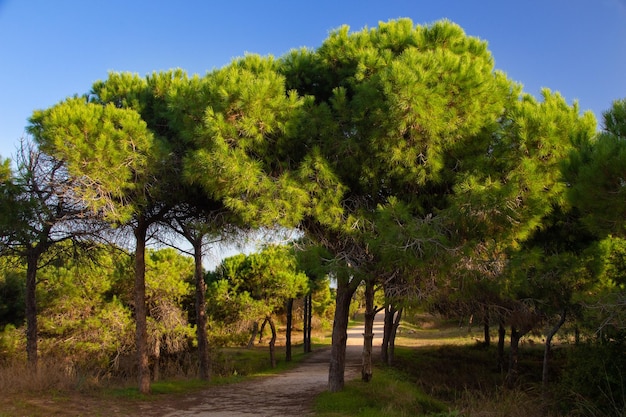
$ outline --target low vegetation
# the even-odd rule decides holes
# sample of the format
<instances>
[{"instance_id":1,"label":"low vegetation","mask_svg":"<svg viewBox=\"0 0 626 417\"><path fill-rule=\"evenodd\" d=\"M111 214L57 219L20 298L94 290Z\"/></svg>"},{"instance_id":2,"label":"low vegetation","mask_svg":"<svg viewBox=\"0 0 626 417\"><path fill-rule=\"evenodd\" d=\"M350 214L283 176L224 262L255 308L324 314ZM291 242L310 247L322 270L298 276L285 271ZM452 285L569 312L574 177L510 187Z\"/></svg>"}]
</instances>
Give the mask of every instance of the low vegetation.
<instances>
[{"instance_id":1,"label":"low vegetation","mask_svg":"<svg viewBox=\"0 0 626 417\"><path fill-rule=\"evenodd\" d=\"M0 417L21 416L73 416L88 412L89 416L131 415L141 415L141 405L147 403L171 402L182 396L217 385L237 383L249 378L268 375L273 373L282 372L295 366L306 357L301 346L296 346L290 362L283 361L285 346L277 346L277 354L280 358L273 369L268 358L266 346L256 346L252 348L222 348L213 354L212 360L214 373L210 383L184 374L170 375L165 379L151 383L151 395L140 394L134 379L99 379L93 376L79 375L64 368L57 363L42 361L36 374L28 372L24 363L18 363L0 367L0 391L5 394L0 399ZM329 341L321 332L314 340L328 345ZM323 346L318 343L314 345L315 350Z\"/></svg>"},{"instance_id":2,"label":"low vegetation","mask_svg":"<svg viewBox=\"0 0 626 417\"><path fill-rule=\"evenodd\" d=\"M522 341L520 366L520 383L513 389L506 389L503 384L505 375L496 362L496 345L485 346L480 339L482 329L428 314L420 314L400 326L397 342L395 363L391 367L375 361L374 378L368 383L357 380L349 381L340 393L325 392L315 400L315 415L320 417L373 416L397 417L421 415L435 417L472 417L591 416L596 417L619 416L619 398L601 400L575 394L582 389L573 385L582 379L572 373L585 373L588 382L597 377L608 385L626 364L613 345L595 346L591 355L588 343L577 346L567 337L558 340L552 366L557 370L547 401L541 389L542 348L540 340L531 335ZM277 342L278 365L272 368L267 355L267 347L258 345L252 348L226 347L214 350L212 360L214 376L210 382L202 381L181 372L169 374L167 378L153 383L151 396L141 395L132 379L103 379L71 372L59 362L42 362L36 374L28 373L24 361L6 365L0 369L0 391L7 394L0 401L0 416L67 416L89 410L90 415L111 415L111 406L127 415L141 415L141 404L175 401L182 396L206 389L213 385L236 383L250 377L285 371L307 356L300 345L295 347L292 362L284 362L284 339ZM315 350L331 344L328 331L321 330L315 333ZM585 391L598 399L609 392L606 384L594 392ZM607 358L617 359L612 370L606 367Z\"/></svg>"},{"instance_id":3,"label":"low vegetation","mask_svg":"<svg viewBox=\"0 0 626 417\"><path fill-rule=\"evenodd\" d=\"M471 328L427 315L419 315L418 324L402 323L398 339L394 366L387 366L376 360L374 377L369 384L356 379L347 383L344 391L337 393L324 393L316 399L316 416L329 417L365 416L370 417L434 416L482 417L587 416L594 417L623 416L625 394L621 373L625 366L623 354L614 351L620 343L591 346L592 342L576 345L567 335L559 339L552 360L555 375L548 390L543 392L541 378L542 372L543 346L540 338L532 335L523 339L521 351L519 382L513 389L506 388L504 383L506 374L497 364L497 346L484 346L479 328Z\"/></svg>"}]
</instances>

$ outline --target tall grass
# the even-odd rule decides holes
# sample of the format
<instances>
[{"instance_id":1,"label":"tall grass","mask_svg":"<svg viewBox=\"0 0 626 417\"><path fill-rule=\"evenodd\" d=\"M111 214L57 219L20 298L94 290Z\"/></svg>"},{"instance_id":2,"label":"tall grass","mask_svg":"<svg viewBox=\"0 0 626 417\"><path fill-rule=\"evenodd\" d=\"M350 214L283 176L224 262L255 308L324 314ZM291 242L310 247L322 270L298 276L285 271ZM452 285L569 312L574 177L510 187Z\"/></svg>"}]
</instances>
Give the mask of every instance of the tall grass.
<instances>
[{"instance_id":1,"label":"tall grass","mask_svg":"<svg viewBox=\"0 0 626 417\"><path fill-rule=\"evenodd\" d=\"M283 371L292 367L306 357L300 346L295 346L291 362L284 362L284 347L277 348L278 366L271 369L267 347L257 346L251 349L235 348L220 349L213 354L213 374L210 383L196 379L195 374L171 374L159 381L153 381L151 385L152 394L148 396L139 394L134 374L127 374L122 378L103 377L95 373L82 372L62 360L53 361L45 358L40 359L37 371L32 373L24 358L0 365L0 393L5 394L0 396L0 417L15 416L37 416L68 415L67 410L77 411L75 415L108 416L113 415L110 407L115 406L124 415L141 415L141 404L147 401L163 400L195 392L211 385L234 383L250 377Z\"/></svg>"},{"instance_id":2,"label":"tall grass","mask_svg":"<svg viewBox=\"0 0 626 417\"><path fill-rule=\"evenodd\" d=\"M22 361L17 361L3 365L0 369L0 392L7 394L13 394L21 392L40 392L54 390L70 390L90 388L98 385L97 378L93 377L88 377L79 374L76 369L60 361L50 361L40 360L36 370L34 370L26 363Z\"/></svg>"}]
</instances>

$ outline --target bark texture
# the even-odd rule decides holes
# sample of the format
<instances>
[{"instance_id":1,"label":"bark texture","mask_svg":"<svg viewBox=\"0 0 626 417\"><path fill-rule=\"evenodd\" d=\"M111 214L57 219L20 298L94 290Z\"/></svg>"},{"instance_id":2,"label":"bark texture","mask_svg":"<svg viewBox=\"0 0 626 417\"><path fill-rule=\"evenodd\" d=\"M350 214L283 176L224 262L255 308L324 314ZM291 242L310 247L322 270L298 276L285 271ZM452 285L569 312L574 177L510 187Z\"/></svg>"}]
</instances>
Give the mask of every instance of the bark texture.
<instances>
[{"instance_id":1,"label":"bark texture","mask_svg":"<svg viewBox=\"0 0 626 417\"><path fill-rule=\"evenodd\" d=\"M271 367L274 368L276 367L275 342L276 344L277 333L275 325L273 320L271 316L267 316L267 322L270 326L272 336L271 337L269 345Z\"/></svg>"},{"instance_id":2,"label":"bark texture","mask_svg":"<svg viewBox=\"0 0 626 417\"><path fill-rule=\"evenodd\" d=\"M372 361L373 339L374 336L373 331L374 320L376 312L374 306L374 286L370 281L366 282L365 297L364 331L363 335L364 339L363 343L362 362L362 366L361 373L363 381L368 382L371 380L373 372L372 369Z\"/></svg>"},{"instance_id":3,"label":"bark texture","mask_svg":"<svg viewBox=\"0 0 626 417\"><path fill-rule=\"evenodd\" d=\"M28 363L32 370L36 370L38 363L38 331L37 314L36 291L36 280L37 266L39 257L36 253L32 253L27 256L26 290L25 299L26 306L25 311L27 326L26 346Z\"/></svg>"},{"instance_id":4,"label":"bark texture","mask_svg":"<svg viewBox=\"0 0 626 417\"><path fill-rule=\"evenodd\" d=\"M565 322L567 313L567 309L563 309L560 314L559 320L548 332L546 336L544 347L543 367L542 372L542 385L545 396L545 389L547 385L549 377L549 361L551 354L552 341L554 336L560 329Z\"/></svg>"},{"instance_id":5,"label":"bark texture","mask_svg":"<svg viewBox=\"0 0 626 417\"><path fill-rule=\"evenodd\" d=\"M138 225L134 231L136 240L135 257L135 271L134 294L136 329L136 336L135 334L137 354L139 392L147 395L150 391L149 349L147 338L147 314L146 297L145 274L145 251L147 227L143 221L139 220Z\"/></svg>"},{"instance_id":6,"label":"bark texture","mask_svg":"<svg viewBox=\"0 0 626 417\"><path fill-rule=\"evenodd\" d=\"M348 285L338 285L336 299L336 306L333 325L328 387L330 392L337 392L343 390L345 383L345 363L347 336L347 330L349 319L349 309L352 296L355 290Z\"/></svg>"},{"instance_id":7,"label":"bark texture","mask_svg":"<svg viewBox=\"0 0 626 417\"><path fill-rule=\"evenodd\" d=\"M292 360L292 350L291 341L292 331L293 309L293 298L289 298L287 302L286 309L286 361L288 362Z\"/></svg>"},{"instance_id":8,"label":"bark texture","mask_svg":"<svg viewBox=\"0 0 626 417\"><path fill-rule=\"evenodd\" d=\"M207 318L206 315L206 285L202 268L202 238L201 236L193 242L195 267L194 271L195 287L196 332L198 344L199 366L199 378L202 380L210 380L211 368L208 349L209 351L208 339L206 331Z\"/></svg>"},{"instance_id":9,"label":"bark texture","mask_svg":"<svg viewBox=\"0 0 626 417\"><path fill-rule=\"evenodd\" d=\"M402 315L402 308L398 309L392 304L388 304L384 310L383 339L381 349L381 360L390 366L394 360L395 348L395 340L398 327L399 327Z\"/></svg>"},{"instance_id":10,"label":"bark texture","mask_svg":"<svg viewBox=\"0 0 626 417\"><path fill-rule=\"evenodd\" d=\"M303 345L305 353L311 353L311 341L312 319L312 297L311 292L305 296L304 303L303 325L304 339Z\"/></svg>"}]
</instances>

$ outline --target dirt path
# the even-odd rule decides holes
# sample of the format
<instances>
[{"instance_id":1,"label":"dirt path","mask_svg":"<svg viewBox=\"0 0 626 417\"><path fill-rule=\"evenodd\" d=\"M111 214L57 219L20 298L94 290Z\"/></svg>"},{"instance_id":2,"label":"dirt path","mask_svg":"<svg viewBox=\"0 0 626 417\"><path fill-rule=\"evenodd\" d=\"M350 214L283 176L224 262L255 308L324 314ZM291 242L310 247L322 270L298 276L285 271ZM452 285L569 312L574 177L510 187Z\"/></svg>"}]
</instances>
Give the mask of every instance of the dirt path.
<instances>
[{"instance_id":1,"label":"dirt path","mask_svg":"<svg viewBox=\"0 0 626 417\"><path fill-rule=\"evenodd\" d=\"M142 415L147 416L179 417L183 416L196 417L245 417L256 416L287 417L311 415L311 407L314 396L322 392L327 388L330 350L327 348L313 353L295 368L280 374L246 381L242 383L217 386L177 400L175 404L160 405L158 409L148 405L142 408ZM345 379L349 380L358 377L360 373L362 346L363 340L361 327L348 329ZM382 315L377 315L374 330L374 347L379 349L382 339Z\"/></svg>"}]
</instances>

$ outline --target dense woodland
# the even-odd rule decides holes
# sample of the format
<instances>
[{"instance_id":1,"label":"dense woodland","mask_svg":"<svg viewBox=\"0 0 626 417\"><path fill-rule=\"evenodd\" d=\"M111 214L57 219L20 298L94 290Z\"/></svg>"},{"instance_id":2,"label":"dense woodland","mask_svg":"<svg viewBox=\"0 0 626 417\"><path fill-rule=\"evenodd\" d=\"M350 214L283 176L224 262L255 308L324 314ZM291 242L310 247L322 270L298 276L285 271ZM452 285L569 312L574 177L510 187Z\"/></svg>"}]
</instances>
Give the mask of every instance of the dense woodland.
<instances>
[{"instance_id":1,"label":"dense woodland","mask_svg":"<svg viewBox=\"0 0 626 417\"><path fill-rule=\"evenodd\" d=\"M270 330L270 357L274 363L277 322L290 331L296 319L306 335L312 323L333 322L328 388L332 393L344 388L346 330L356 292L363 301L365 317L363 380L372 379L372 320L378 311L385 315L383 361L394 364L394 337L403 313L419 310L481 323L488 346L493 329L498 329L498 365L503 371L502 386L515 387L518 382L519 345L525 336L538 333L544 346L543 388L558 385L569 395L587 398L609 416L624 414L626 242L626 100L616 98L600 121L546 88L538 99L524 92L522 85L496 70L486 42L466 35L460 27L446 20L421 27L404 18L352 33L345 26L331 33L318 49L296 49L279 58L249 54L207 74L190 76L180 69L149 74L111 73L85 93L67 98L47 109L34 111L18 155L0 165L0 331L0 366L25 360L35 372L40 359L62 361L73 372L138 378L140 392L147 393L166 365L185 366L190 377L211 378L211 348L253 343L266 325ZM233 242L260 230L296 230L298 239L284 245L267 245L260 252L226 258L214 271L206 271L202 263L217 241ZM551 350L556 338L568 345L569 362L558 378L550 374Z\"/></svg>"}]
</instances>

